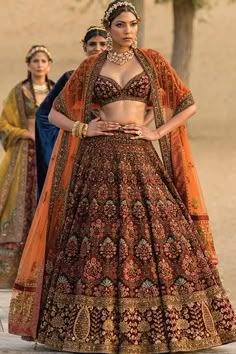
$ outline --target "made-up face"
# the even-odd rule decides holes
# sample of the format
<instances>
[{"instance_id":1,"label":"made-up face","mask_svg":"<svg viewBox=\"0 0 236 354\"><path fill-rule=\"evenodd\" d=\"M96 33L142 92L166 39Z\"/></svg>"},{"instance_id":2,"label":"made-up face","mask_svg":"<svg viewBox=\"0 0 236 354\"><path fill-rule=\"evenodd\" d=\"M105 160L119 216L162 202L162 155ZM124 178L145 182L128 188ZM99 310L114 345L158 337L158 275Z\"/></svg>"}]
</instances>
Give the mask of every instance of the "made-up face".
<instances>
[{"instance_id":1,"label":"made-up face","mask_svg":"<svg viewBox=\"0 0 236 354\"><path fill-rule=\"evenodd\" d=\"M108 30L110 32L113 42L113 47L115 51L118 50L122 49L124 50L129 48L134 41L137 34L138 28L138 21L134 14L131 12L123 12L113 20Z\"/></svg>"},{"instance_id":2,"label":"made-up face","mask_svg":"<svg viewBox=\"0 0 236 354\"><path fill-rule=\"evenodd\" d=\"M96 54L101 52L105 50L106 46L106 42L105 38L99 35L95 35L87 41L87 42L84 46L85 51L87 55L88 56Z\"/></svg>"},{"instance_id":3,"label":"made-up face","mask_svg":"<svg viewBox=\"0 0 236 354\"><path fill-rule=\"evenodd\" d=\"M37 52L37 53L33 55L28 64L28 69L31 73L32 77L40 78L41 77L45 77L49 71L50 69L51 63L48 58L48 57L45 53L41 52Z\"/></svg>"}]
</instances>

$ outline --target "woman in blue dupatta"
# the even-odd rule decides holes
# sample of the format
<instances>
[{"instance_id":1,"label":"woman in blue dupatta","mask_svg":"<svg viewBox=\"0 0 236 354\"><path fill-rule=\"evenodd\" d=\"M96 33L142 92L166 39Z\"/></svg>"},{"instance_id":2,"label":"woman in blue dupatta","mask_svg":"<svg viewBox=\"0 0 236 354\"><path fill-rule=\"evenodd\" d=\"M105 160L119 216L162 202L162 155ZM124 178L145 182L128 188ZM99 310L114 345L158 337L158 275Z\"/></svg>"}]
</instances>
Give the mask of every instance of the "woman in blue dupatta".
<instances>
[{"instance_id":1,"label":"woman in blue dupatta","mask_svg":"<svg viewBox=\"0 0 236 354\"><path fill-rule=\"evenodd\" d=\"M58 135L59 129L48 121L48 116L52 106L54 100L61 91L65 85L69 78L73 72L73 70L64 73L58 80L53 88L49 93L45 99L41 104L36 113L35 129L36 135L36 148L37 170L37 196L39 200L39 196L40 197L46 176L50 159L54 145ZM105 48L105 41L107 34L106 30L100 26L92 26L88 28L88 29L82 41L83 45L83 49L87 56L93 55L102 52Z\"/></svg>"}]
</instances>

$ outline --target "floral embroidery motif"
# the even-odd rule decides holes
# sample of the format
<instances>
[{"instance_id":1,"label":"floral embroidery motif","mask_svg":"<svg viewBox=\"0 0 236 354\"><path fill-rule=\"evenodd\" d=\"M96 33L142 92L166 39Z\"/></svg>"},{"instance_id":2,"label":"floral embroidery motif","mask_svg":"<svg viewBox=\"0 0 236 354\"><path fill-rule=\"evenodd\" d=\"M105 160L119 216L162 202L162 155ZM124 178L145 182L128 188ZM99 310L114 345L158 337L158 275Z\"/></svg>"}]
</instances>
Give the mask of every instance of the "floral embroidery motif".
<instances>
[{"instance_id":1,"label":"floral embroidery motif","mask_svg":"<svg viewBox=\"0 0 236 354\"><path fill-rule=\"evenodd\" d=\"M100 279L102 271L102 268L100 262L97 261L94 257L87 261L87 262L85 266L84 273L85 271L84 275L88 281L94 281Z\"/></svg>"},{"instance_id":2,"label":"floral embroidery motif","mask_svg":"<svg viewBox=\"0 0 236 354\"><path fill-rule=\"evenodd\" d=\"M116 207L113 201L112 200L108 200L105 205L104 208L104 215L105 215L110 218L111 217L115 215L116 211Z\"/></svg>"},{"instance_id":3,"label":"floral embroidery motif","mask_svg":"<svg viewBox=\"0 0 236 354\"><path fill-rule=\"evenodd\" d=\"M143 261L147 261L151 258L152 254L152 250L151 246L146 240L142 239L139 243L135 250L135 253L138 258Z\"/></svg>"},{"instance_id":4,"label":"floral embroidery motif","mask_svg":"<svg viewBox=\"0 0 236 354\"><path fill-rule=\"evenodd\" d=\"M112 241L108 236L100 246L100 253L104 258L108 260L113 258L115 256L116 252L116 248L113 241Z\"/></svg>"},{"instance_id":5,"label":"floral embroidery motif","mask_svg":"<svg viewBox=\"0 0 236 354\"><path fill-rule=\"evenodd\" d=\"M130 79L123 88L114 80L112 78L106 77L102 75L99 75L94 85L94 89L93 100L96 104L97 101L101 106L103 106L109 103L121 100L134 100L148 103L147 102L149 98L150 92L150 84L148 76L143 72Z\"/></svg>"},{"instance_id":6,"label":"floral embroidery motif","mask_svg":"<svg viewBox=\"0 0 236 354\"><path fill-rule=\"evenodd\" d=\"M127 260L124 264L122 272L123 274L124 280L132 284L135 283L136 283L140 280L142 272L138 264L136 263L131 259L132 260Z\"/></svg>"},{"instance_id":7,"label":"floral embroidery motif","mask_svg":"<svg viewBox=\"0 0 236 354\"><path fill-rule=\"evenodd\" d=\"M145 215L145 211L143 206L138 200L137 203L136 201L134 205L133 212L134 216L138 218L138 219L142 219Z\"/></svg>"}]
</instances>

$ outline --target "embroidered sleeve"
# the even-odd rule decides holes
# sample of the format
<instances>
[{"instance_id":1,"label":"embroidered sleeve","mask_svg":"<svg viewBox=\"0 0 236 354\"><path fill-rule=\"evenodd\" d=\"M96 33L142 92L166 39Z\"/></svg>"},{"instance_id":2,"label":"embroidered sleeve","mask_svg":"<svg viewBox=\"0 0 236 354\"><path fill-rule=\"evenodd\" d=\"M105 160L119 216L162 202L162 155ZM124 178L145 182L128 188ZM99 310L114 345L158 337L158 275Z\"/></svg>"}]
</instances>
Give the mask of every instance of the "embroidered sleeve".
<instances>
[{"instance_id":1,"label":"embroidered sleeve","mask_svg":"<svg viewBox=\"0 0 236 354\"><path fill-rule=\"evenodd\" d=\"M187 94L182 97L178 103L178 104L175 111L175 115L183 111L190 106L194 104L194 99L191 92L189 91Z\"/></svg>"},{"instance_id":2,"label":"embroidered sleeve","mask_svg":"<svg viewBox=\"0 0 236 354\"><path fill-rule=\"evenodd\" d=\"M179 113L187 108L193 104L194 100L190 90L184 84L175 71L164 57L159 53L151 49L152 58L156 67L156 70L161 90L163 90L163 106L170 107L173 111L173 115Z\"/></svg>"}]
</instances>

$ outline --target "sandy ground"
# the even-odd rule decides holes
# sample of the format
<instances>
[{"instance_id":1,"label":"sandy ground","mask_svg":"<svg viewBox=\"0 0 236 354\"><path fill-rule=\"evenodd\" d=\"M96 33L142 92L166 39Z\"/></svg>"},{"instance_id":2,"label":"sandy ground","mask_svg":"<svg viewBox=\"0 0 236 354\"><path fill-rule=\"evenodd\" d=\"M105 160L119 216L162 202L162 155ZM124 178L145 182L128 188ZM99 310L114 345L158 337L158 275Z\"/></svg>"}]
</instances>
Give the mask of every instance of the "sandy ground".
<instances>
[{"instance_id":1,"label":"sandy ground","mask_svg":"<svg viewBox=\"0 0 236 354\"><path fill-rule=\"evenodd\" d=\"M236 310L236 286L235 282L236 266L235 258L236 252L236 217L236 186L235 182L236 178L236 141L228 141L226 145L224 140L216 139L191 139L192 150L195 160L207 205L214 237L216 249L219 259L219 268L223 283Z\"/></svg>"}]
</instances>

